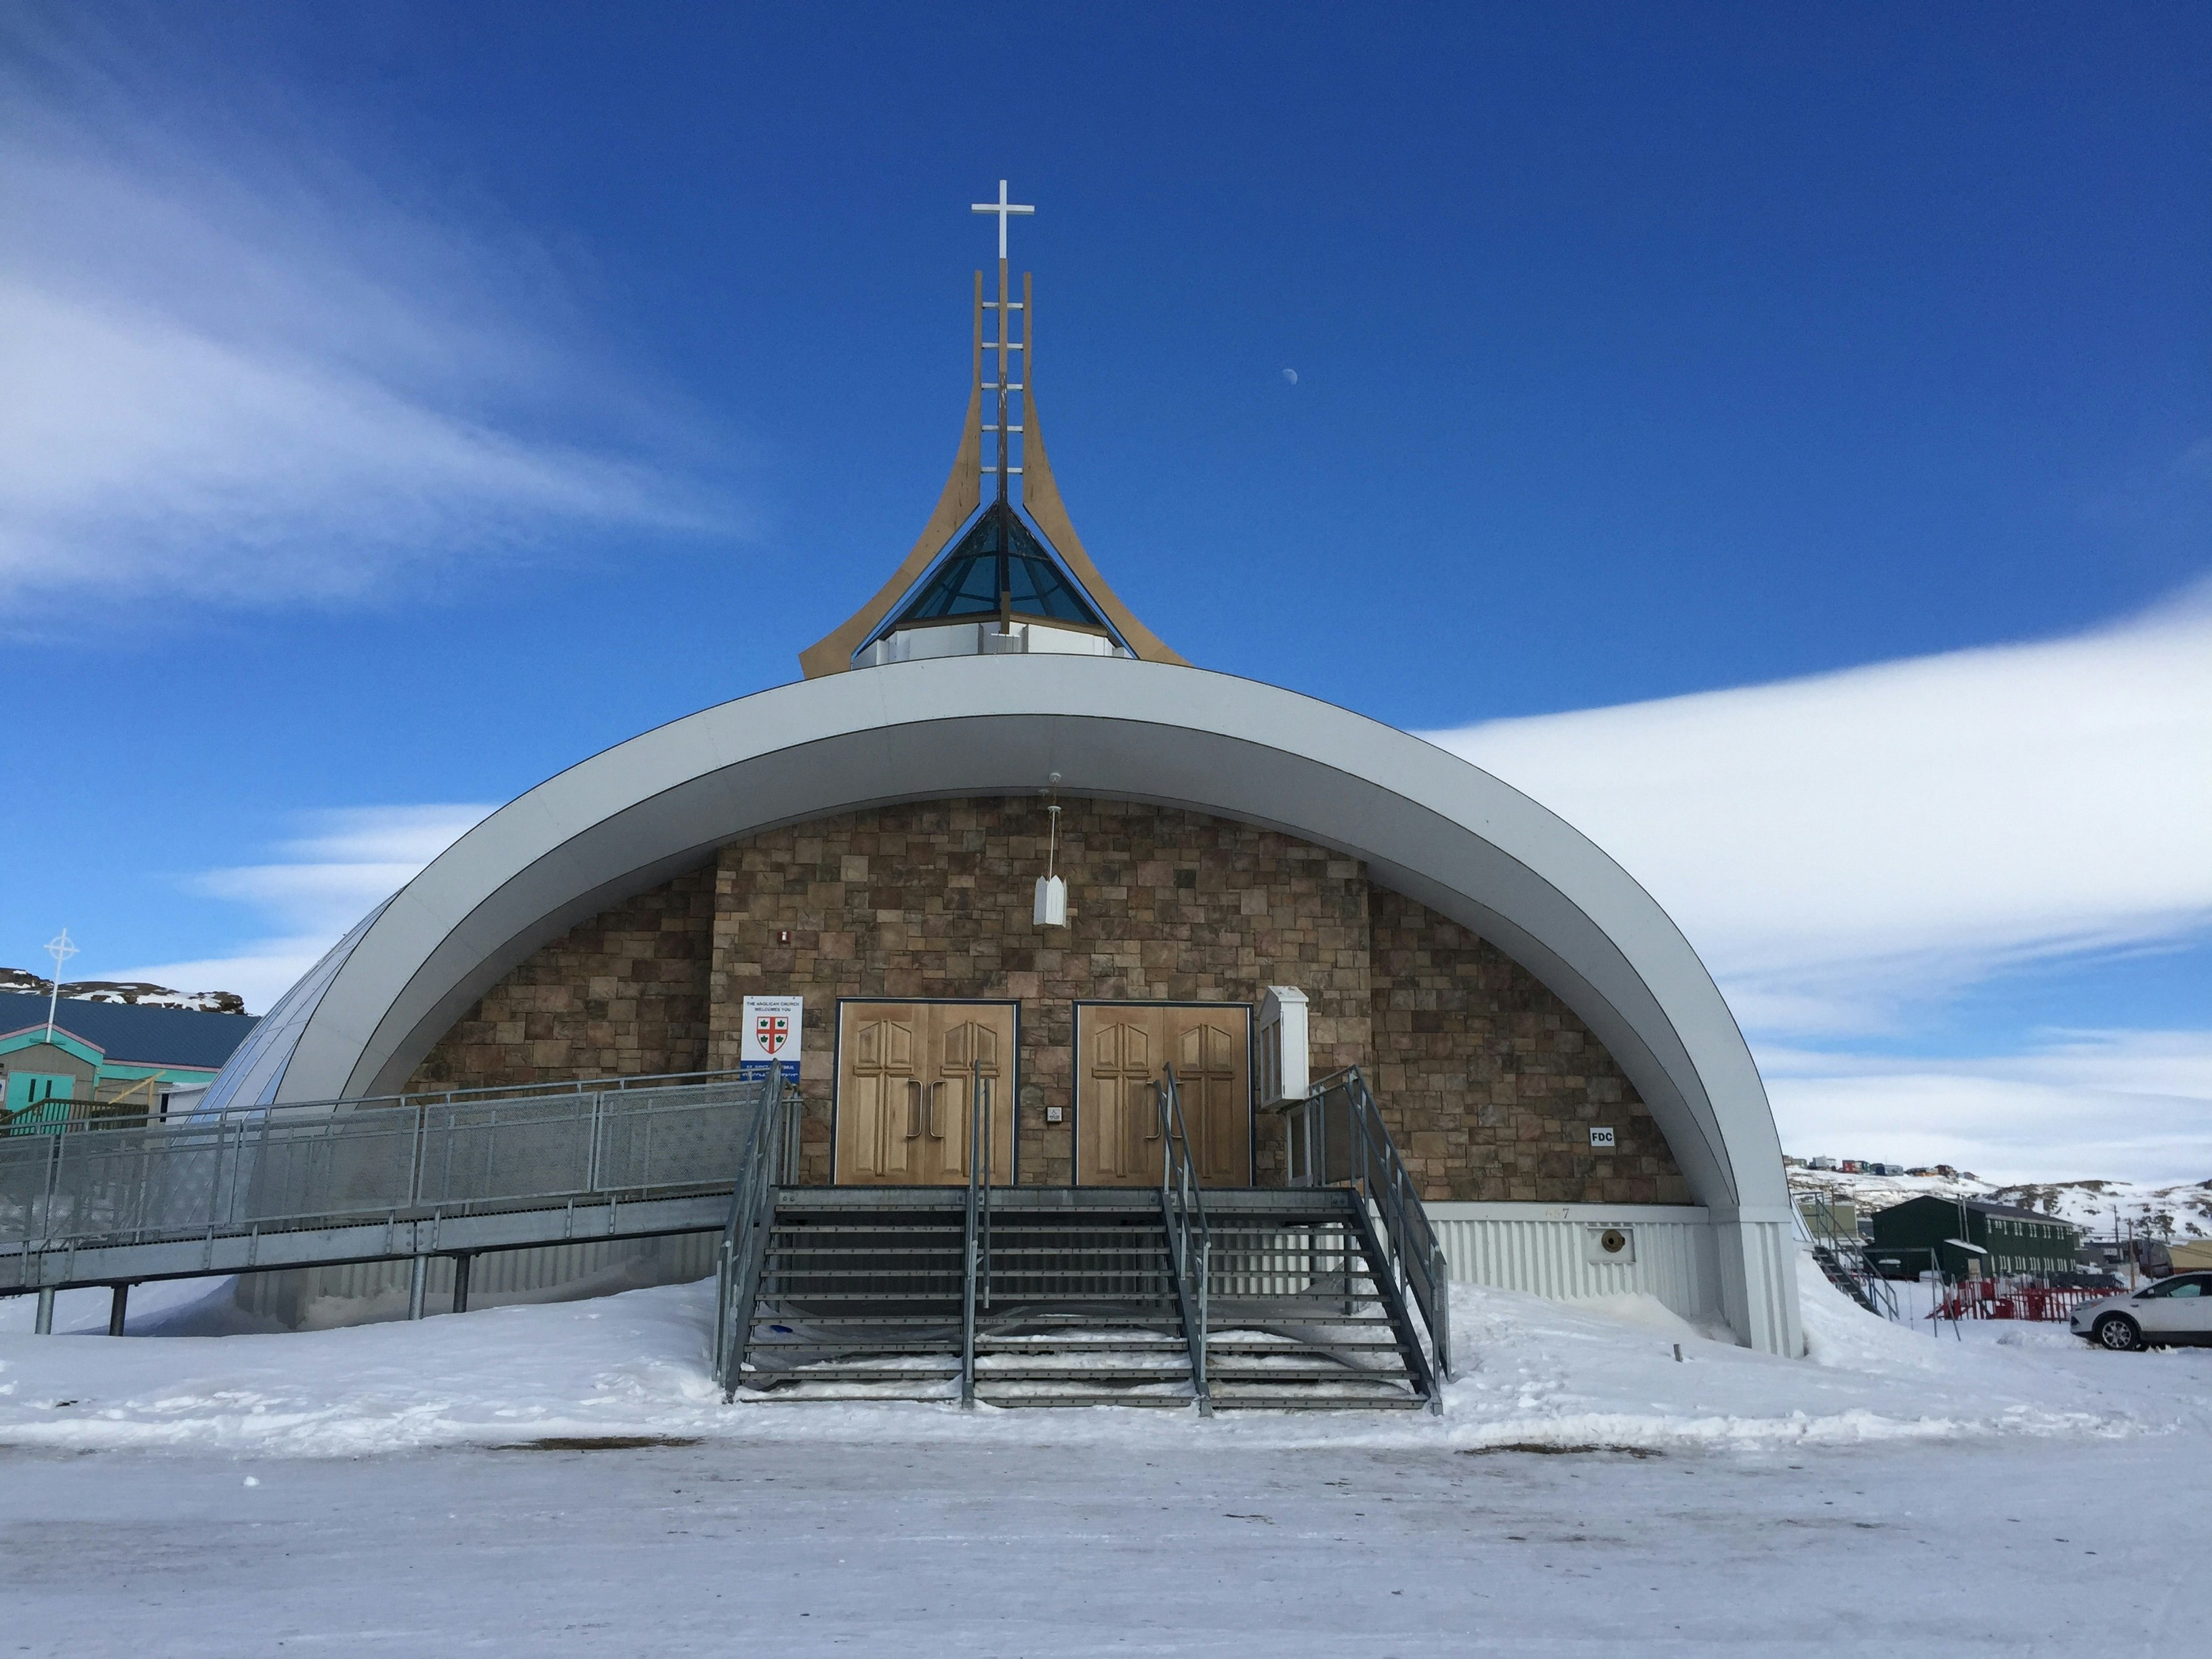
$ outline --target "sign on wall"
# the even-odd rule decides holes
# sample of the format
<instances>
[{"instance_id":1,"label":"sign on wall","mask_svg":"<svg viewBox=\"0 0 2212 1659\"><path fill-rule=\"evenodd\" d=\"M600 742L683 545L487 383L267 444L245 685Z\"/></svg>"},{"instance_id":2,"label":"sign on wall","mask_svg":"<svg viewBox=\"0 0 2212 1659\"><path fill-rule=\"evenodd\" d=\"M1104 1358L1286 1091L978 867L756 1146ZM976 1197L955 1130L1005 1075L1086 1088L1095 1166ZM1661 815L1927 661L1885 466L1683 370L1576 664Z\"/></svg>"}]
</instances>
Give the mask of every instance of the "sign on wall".
<instances>
[{"instance_id":1,"label":"sign on wall","mask_svg":"<svg viewBox=\"0 0 2212 1659\"><path fill-rule=\"evenodd\" d=\"M780 1066L787 1082L798 1082L803 1031L804 998L799 995L746 996L743 999L740 1042L740 1071L746 1076L758 1076L769 1062Z\"/></svg>"}]
</instances>

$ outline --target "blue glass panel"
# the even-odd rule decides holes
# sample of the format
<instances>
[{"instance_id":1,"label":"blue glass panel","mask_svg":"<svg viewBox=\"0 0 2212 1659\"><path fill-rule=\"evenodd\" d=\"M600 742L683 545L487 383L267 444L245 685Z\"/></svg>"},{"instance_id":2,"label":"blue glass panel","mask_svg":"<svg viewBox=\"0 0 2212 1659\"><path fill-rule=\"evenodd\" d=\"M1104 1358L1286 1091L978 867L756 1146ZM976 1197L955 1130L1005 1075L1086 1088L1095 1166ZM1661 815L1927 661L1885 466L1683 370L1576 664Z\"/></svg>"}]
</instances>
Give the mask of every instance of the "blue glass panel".
<instances>
[{"instance_id":1,"label":"blue glass panel","mask_svg":"<svg viewBox=\"0 0 2212 1659\"><path fill-rule=\"evenodd\" d=\"M996 558L989 555L964 554L954 556L902 617L902 621L927 620L970 615L994 615L999 611Z\"/></svg>"},{"instance_id":2,"label":"blue glass panel","mask_svg":"<svg viewBox=\"0 0 2212 1659\"><path fill-rule=\"evenodd\" d=\"M892 625L1000 613L1002 588L1013 615L1100 628L1104 624L1042 543L1008 507L1000 502L988 509Z\"/></svg>"}]
</instances>

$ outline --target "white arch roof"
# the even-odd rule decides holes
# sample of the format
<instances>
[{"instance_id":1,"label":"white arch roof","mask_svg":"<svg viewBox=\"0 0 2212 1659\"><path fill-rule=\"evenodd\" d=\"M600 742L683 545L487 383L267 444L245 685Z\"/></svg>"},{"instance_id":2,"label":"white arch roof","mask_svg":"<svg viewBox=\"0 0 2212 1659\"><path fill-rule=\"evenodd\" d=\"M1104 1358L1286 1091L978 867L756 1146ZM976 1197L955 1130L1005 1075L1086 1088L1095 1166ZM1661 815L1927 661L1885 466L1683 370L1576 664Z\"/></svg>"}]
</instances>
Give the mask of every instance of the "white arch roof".
<instances>
[{"instance_id":1,"label":"white arch roof","mask_svg":"<svg viewBox=\"0 0 2212 1659\"><path fill-rule=\"evenodd\" d=\"M211 1092L210 1105L392 1093L461 1013L531 952L599 911L695 866L720 843L773 828L890 802L1034 792L1056 770L1064 792L1179 806L1273 828L1363 859L1375 879L1491 939L1571 1006L1620 1063L1657 1121L1697 1200L1722 1214L1778 1218L1788 1203L1778 1140L1759 1073L1724 1000L1690 945L1657 903L1595 844L1537 803L1446 751L1362 716L1275 687L1188 667L1073 656L940 658L787 684L700 712L606 750L539 785L471 830L349 938L264 1022L269 1037Z\"/></svg>"}]
</instances>

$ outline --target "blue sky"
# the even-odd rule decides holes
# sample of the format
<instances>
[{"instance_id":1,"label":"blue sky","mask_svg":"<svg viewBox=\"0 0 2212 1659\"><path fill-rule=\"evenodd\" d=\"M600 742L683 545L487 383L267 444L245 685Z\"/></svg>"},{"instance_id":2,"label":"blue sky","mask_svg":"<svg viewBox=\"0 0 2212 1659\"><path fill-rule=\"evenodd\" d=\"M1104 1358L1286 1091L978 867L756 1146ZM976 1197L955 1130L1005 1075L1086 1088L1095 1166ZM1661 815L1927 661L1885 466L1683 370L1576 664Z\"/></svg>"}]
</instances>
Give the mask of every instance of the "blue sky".
<instances>
[{"instance_id":1,"label":"blue sky","mask_svg":"<svg viewBox=\"0 0 2212 1659\"><path fill-rule=\"evenodd\" d=\"M64 922L86 947L76 971L227 974L258 1004L296 959L483 808L645 726L781 680L907 550L949 465L963 395L969 275L992 247L967 205L1013 179L1017 264L1037 276L1040 392L1062 487L1091 549L1141 617L1199 664L1282 683L1448 740L1589 827L1669 904L1743 1011L1796 1151L1985 1146L2026 1172L2212 1175L2212 895L2190 823L2206 794L2212 545L2212 18L2194 7L1287 8L653 8L19 6L0 28L0 624L18 708L0 960L27 966ZM2018 1089L1977 1106L1992 1077L2056 1091L2039 1128L2016 1125Z\"/></svg>"}]
</instances>

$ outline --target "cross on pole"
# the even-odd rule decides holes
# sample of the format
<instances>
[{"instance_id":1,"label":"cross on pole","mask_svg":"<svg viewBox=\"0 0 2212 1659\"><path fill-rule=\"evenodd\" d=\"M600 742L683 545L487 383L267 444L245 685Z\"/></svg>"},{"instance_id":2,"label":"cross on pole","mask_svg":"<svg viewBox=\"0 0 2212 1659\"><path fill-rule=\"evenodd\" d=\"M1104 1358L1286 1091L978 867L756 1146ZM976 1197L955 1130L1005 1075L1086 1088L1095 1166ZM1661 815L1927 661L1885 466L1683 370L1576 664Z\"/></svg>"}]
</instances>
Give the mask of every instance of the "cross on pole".
<instances>
[{"instance_id":1,"label":"cross on pole","mask_svg":"<svg viewBox=\"0 0 2212 1659\"><path fill-rule=\"evenodd\" d=\"M1011 216L1034 214L1034 206L1011 203L1007 179L1000 179L997 202L971 204L974 214L995 215L998 220L999 254L998 337L997 342L998 378L995 388L996 422L987 429L996 433L998 451L997 493L1000 502L1007 498L1009 473L1016 469L1010 465L1009 440L1011 431L1021 429L1009 425L1009 393L1022 389L1008 381L1009 355L1015 350L1024 351L1024 383L1027 378L1026 345L1013 342L1010 336L1010 297L1008 261L1008 222ZM1005 566L1002 557L1000 569L1003 591Z\"/></svg>"},{"instance_id":2,"label":"cross on pole","mask_svg":"<svg viewBox=\"0 0 2212 1659\"><path fill-rule=\"evenodd\" d=\"M1015 215L1032 215L1035 211L1034 205L1012 204L1009 199L1008 181L1001 179L997 202L972 204L973 213L995 215L998 218L998 257L1003 262L1008 258L1008 218Z\"/></svg>"},{"instance_id":3,"label":"cross on pole","mask_svg":"<svg viewBox=\"0 0 2212 1659\"><path fill-rule=\"evenodd\" d=\"M58 975L67 960L79 953L79 948L70 942L65 927L53 940L49 941L44 948L54 960L55 969L50 995L49 1018L46 1025L46 1042L52 1042L58 994Z\"/></svg>"}]
</instances>

